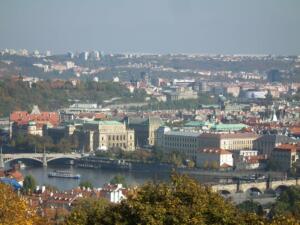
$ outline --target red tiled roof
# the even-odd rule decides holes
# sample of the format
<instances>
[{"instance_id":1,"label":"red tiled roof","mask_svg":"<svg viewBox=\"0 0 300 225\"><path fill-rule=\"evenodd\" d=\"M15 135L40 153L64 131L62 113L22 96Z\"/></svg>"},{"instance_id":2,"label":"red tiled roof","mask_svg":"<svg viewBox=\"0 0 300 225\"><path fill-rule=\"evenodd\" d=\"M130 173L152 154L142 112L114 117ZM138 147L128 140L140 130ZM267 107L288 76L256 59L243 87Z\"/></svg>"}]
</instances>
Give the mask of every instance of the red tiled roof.
<instances>
[{"instance_id":1,"label":"red tiled roof","mask_svg":"<svg viewBox=\"0 0 300 225\"><path fill-rule=\"evenodd\" d=\"M296 144L282 144L280 145L275 148L274 147L274 151L287 151L291 152L300 151L300 146Z\"/></svg>"},{"instance_id":2,"label":"red tiled roof","mask_svg":"<svg viewBox=\"0 0 300 225\"><path fill-rule=\"evenodd\" d=\"M295 135L300 135L300 127L294 127L290 129L291 133Z\"/></svg>"},{"instance_id":3,"label":"red tiled roof","mask_svg":"<svg viewBox=\"0 0 300 225\"><path fill-rule=\"evenodd\" d=\"M226 163L224 163L219 167L222 168L231 168L232 166Z\"/></svg>"},{"instance_id":4,"label":"red tiled roof","mask_svg":"<svg viewBox=\"0 0 300 225\"><path fill-rule=\"evenodd\" d=\"M15 122L19 125L22 125L27 124L31 121L33 121L37 123L38 124L47 124L49 123L53 125L53 126L57 126L59 123L59 116L57 112L42 112L39 114L31 114L25 111L15 111L10 114L10 120L11 122Z\"/></svg>"}]
</instances>

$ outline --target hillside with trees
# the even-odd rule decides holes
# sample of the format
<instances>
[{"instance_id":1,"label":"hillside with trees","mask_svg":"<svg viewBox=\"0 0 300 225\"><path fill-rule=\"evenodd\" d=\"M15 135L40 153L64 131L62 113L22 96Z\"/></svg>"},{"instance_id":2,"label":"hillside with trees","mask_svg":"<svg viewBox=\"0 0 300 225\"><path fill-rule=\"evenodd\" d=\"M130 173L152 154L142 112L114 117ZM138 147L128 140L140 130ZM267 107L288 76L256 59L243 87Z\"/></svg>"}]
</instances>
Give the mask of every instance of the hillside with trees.
<instances>
[{"instance_id":1,"label":"hillside with trees","mask_svg":"<svg viewBox=\"0 0 300 225\"><path fill-rule=\"evenodd\" d=\"M131 102L143 102L146 96L146 93L142 91L137 91L131 94L128 89L122 84L105 81L105 82L82 81L76 85L72 85L72 83L68 81L52 81L48 80L44 81L40 81L31 85L27 82L20 80L7 79L0 81L0 116L8 116L11 111L18 110L31 110L33 105L38 105L43 110L53 110L70 105L71 104L76 101L89 102L102 104L104 100L109 100L118 97L122 103Z\"/></svg>"}]
</instances>

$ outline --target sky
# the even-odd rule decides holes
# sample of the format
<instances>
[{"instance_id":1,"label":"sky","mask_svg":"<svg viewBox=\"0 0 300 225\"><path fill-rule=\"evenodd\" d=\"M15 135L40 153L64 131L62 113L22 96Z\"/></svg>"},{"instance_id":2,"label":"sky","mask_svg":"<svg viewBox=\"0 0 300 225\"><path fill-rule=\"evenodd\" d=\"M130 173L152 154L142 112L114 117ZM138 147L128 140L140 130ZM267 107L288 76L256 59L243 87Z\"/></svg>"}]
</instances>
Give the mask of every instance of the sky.
<instances>
[{"instance_id":1,"label":"sky","mask_svg":"<svg viewBox=\"0 0 300 225\"><path fill-rule=\"evenodd\" d=\"M99 50L105 53L177 53L245 54L269 54L300 55L300 0L0 0L0 49L10 48L46 51L49 50L53 53L63 53L69 51Z\"/></svg>"}]
</instances>

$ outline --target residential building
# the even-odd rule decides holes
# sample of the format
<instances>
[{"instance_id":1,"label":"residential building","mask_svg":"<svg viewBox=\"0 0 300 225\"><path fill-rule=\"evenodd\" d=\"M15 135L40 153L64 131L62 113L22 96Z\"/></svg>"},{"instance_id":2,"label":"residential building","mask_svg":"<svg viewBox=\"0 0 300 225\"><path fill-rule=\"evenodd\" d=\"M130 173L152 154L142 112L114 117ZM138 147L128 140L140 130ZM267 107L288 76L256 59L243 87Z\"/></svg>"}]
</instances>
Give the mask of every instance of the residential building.
<instances>
[{"instance_id":1,"label":"residential building","mask_svg":"<svg viewBox=\"0 0 300 225\"><path fill-rule=\"evenodd\" d=\"M228 86L226 89L227 94L230 94L234 97L238 97L240 93L240 87L238 86Z\"/></svg>"},{"instance_id":2,"label":"residential building","mask_svg":"<svg viewBox=\"0 0 300 225\"><path fill-rule=\"evenodd\" d=\"M270 157L274 148L282 144L291 143L295 143L300 141L295 139L284 135L272 134L266 134L261 136L254 141L254 149L255 149L259 150L260 154L267 155L265 156Z\"/></svg>"},{"instance_id":3,"label":"residential building","mask_svg":"<svg viewBox=\"0 0 300 225\"><path fill-rule=\"evenodd\" d=\"M219 148L205 148L203 149L199 149L196 154L196 166L202 168L222 169L232 168L233 164L233 160L232 153L226 150Z\"/></svg>"},{"instance_id":4,"label":"residential building","mask_svg":"<svg viewBox=\"0 0 300 225\"><path fill-rule=\"evenodd\" d=\"M40 112L38 106L34 106L32 111L33 112L29 113L25 111L15 111L10 114L10 136L14 135L15 132L19 131L30 134L34 135L38 135L42 136L43 134L43 126L46 125L49 127L57 127L60 121L59 116L57 112Z\"/></svg>"},{"instance_id":5,"label":"residential building","mask_svg":"<svg viewBox=\"0 0 300 225\"><path fill-rule=\"evenodd\" d=\"M235 170L243 170L260 169L264 168L265 164L265 157L262 155L258 155L258 151L256 150L242 150L238 151L234 151L233 154L234 164Z\"/></svg>"},{"instance_id":6,"label":"residential building","mask_svg":"<svg viewBox=\"0 0 300 225\"><path fill-rule=\"evenodd\" d=\"M300 152L300 146L296 144L283 144L274 148L274 149L272 152L270 160L272 161L277 168L283 171L287 171L291 169L299 158Z\"/></svg>"},{"instance_id":7,"label":"residential building","mask_svg":"<svg viewBox=\"0 0 300 225\"><path fill-rule=\"evenodd\" d=\"M103 197L109 200L109 202L114 203L119 203L124 199L126 199L126 196L124 194L124 190L126 190L123 186L122 184L115 184L117 185L109 184L105 184L101 191Z\"/></svg>"},{"instance_id":8,"label":"residential building","mask_svg":"<svg viewBox=\"0 0 300 225\"><path fill-rule=\"evenodd\" d=\"M167 101L173 101L185 99L197 99L199 94L190 87L175 87L177 88L173 88L172 91L168 92L165 93L167 97Z\"/></svg>"}]
</instances>

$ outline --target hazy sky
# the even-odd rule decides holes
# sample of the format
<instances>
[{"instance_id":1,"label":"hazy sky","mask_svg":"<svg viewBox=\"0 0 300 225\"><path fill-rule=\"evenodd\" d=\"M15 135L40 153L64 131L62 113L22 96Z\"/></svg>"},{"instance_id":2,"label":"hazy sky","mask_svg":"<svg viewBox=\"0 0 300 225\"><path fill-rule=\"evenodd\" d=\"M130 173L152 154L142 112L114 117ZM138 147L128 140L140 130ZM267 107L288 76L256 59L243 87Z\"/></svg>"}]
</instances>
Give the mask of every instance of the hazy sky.
<instances>
[{"instance_id":1,"label":"hazy sky","mask_svg":"<svg viewBox=\"0 0 300 225\"><path fill-rule=\"evenodd\" d=\"M0 49L9 48L25 48L31 50L38 49L42 51L49 49L53 52L59 53L70 51L92 50L94 49L106 52L135 52L158 53L223 53L231 54L235 53L254 54L300 54L300 0L0 0Z\"/></svg>"}]
</instances>

